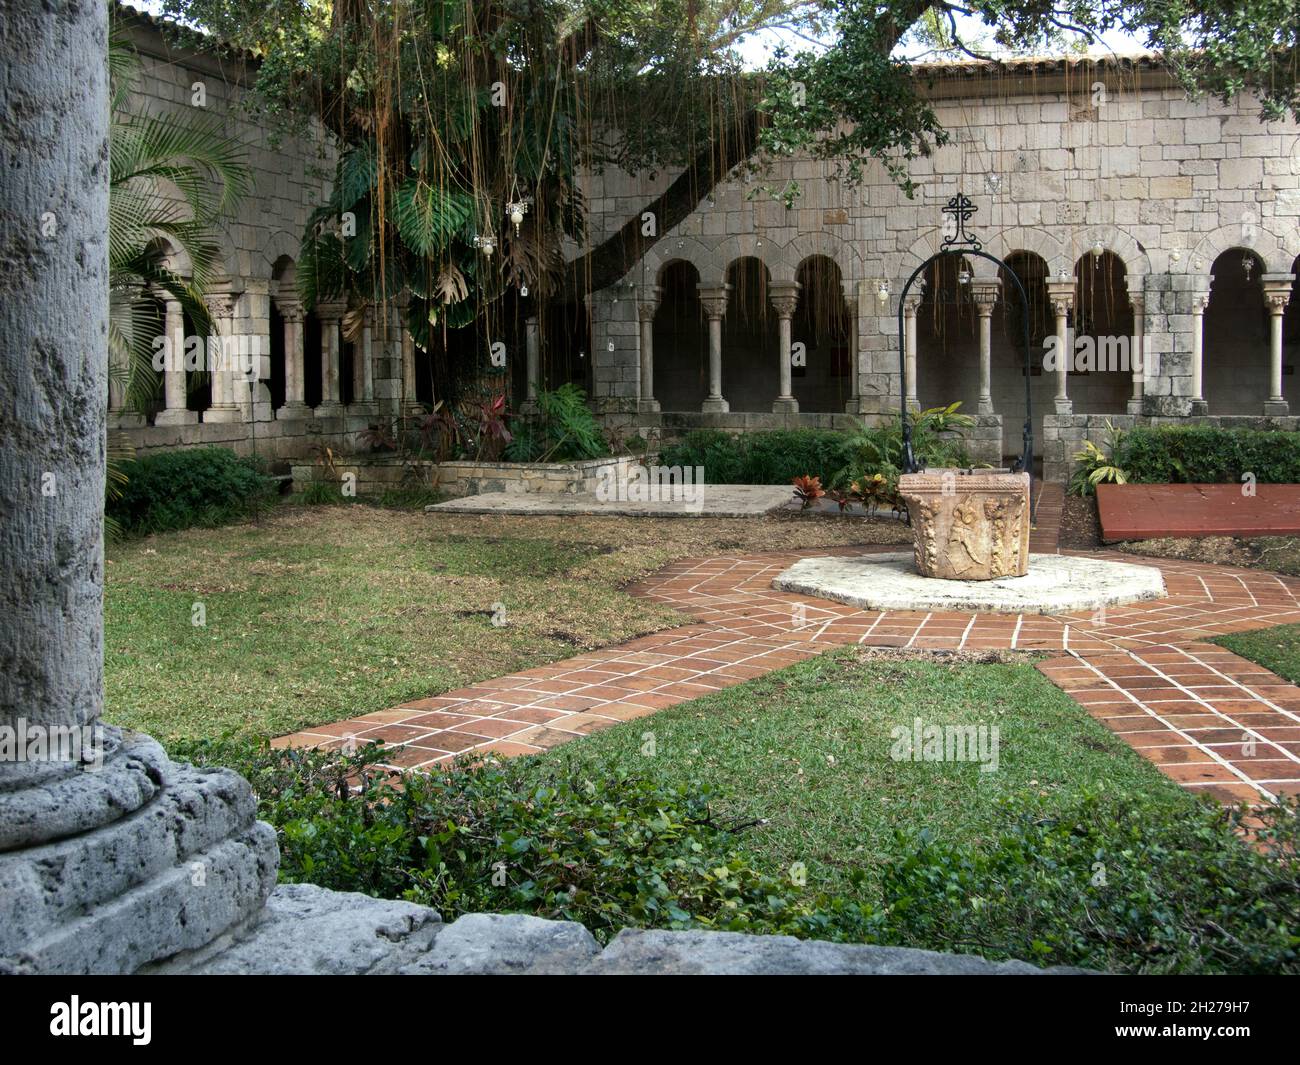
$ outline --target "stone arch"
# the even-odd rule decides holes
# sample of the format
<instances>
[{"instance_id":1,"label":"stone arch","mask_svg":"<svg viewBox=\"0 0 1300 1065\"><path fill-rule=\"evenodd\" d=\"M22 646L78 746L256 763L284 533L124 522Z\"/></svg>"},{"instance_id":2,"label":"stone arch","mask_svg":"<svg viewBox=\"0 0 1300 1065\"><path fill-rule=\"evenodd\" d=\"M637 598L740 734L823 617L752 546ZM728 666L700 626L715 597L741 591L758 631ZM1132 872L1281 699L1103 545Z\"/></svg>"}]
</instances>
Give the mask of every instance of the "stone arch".
<instances>
[{"instance_id":1,"label":"stone arch","mask_svg":"<svg viewBox=\"0 0 1300 1065\"><path fill-rule=\"evenodd\" d=\"M1031 227L1016 227L991 233L984 243L984 250L1005 261L1015 252L1032 252L1046 262L1050 276L1071 275L1073 266L1073 259L1068 250L1058 238L1047 231Z\"/></svg>"},{"instance_id":2,"label":"stone arch","mask_svg":"<svg viewBox=\"0 0 1300 1065\"><path fill-rule=\"evenodd\" d=\"M774 281L787 282L796 280L799 269L808 259L819 256L830 260L836 264L845 283L853 284L864 277L861 267L861 257L856 248L833 233L819 231L800 234L781 249L779 256L768 256Z\"/></svg>"},{"instance_id":3,"label":"stone arch","mask_svg":"<svg viewBox=\"0 0 1300 1065\"><path fill-rule=\"evenodd\" d=\"M700 285L712 284L702 279L711 275L713 253L695 237L668 235L659 241L643 256L641 261L625 274L621 283L640 284L643 278L653 278L658 284L665 270L672 262L680 260L691 264L701 278Z\"/></svg>"},{"instance_id":4,"label":"stone arch","mask_svg":"<svg viewBox=\"0 0 1300 1065\"><path fill-rule=\"evenodd\" d=\"M1142 288L1142 281L1151 271L1149 256L1139 242L1129 234L1115 226L1102 226L1087 227L1082 233L1083 251L1076 258L1076 264L1082 256L1091 253L1099 243L1104 252L1109 252L1118 258L1124 267L1131 291L1136 290L1139 295Z\"/></svg>"},{"instance_id":5,"label":"stone arch","mask_svg":"<svg viewBox=\"0 0 1300 1065\"><path fill-rule=\"evenodd\" d=\"M1255 231L1253 236L1247 238L1243 232L1243 222L1223 226L1205 235L1197 242L1190 255L1184 255L1180 263L1170 263L1171 272L1209 275L1212 264L1225 252L1235 248L1250 250L1262 260L1265 272L1288 272L1296 252L1288 254L1285 242L1274 232L1259 223L1254 223ZM1201 269L1196 269L1196 259L1201 259Z\"/></svg>"},{"instance_id":6,"label":"stone arch","mask_svg":"<svg viewBox=\"0 0 1300 1065\"><path fill-rule=\"evenodd\" d=\"M181 247L164 237L158 237L150 242L149 248L157 255L158 259L165 268L182 277L192 277L192 265L188 253Z\"/></svg>"},{"instance_id":7,"label":"stone arch","mask_svg":"<svg viewBox=\"0 0 1300 1065\"><path fill-rule=\"evenodd\" d=\"M254 276L276 279L278 270L284 260L296 263L300 255L301 243L299 239L285 229L280 229L267 237L262 249L262 263L258 264L261 268Z\"/></svg>"},{"instance_id":8,"label":"stone arch","mask_svg":"<svg viewBox=\"0 0 1300 1065\"><path fill-rule=\"evenodd\" d=\"M701 269L701 284L706 287L723 285L727 280L727 275L736 261L744 259L755 259L762 263L770 280L776 280L776 269L774 264L778 262L783 248L765 236L755 233L748 233L729 237L711 249L709 269Z\"/></svg>"}]
</instances>

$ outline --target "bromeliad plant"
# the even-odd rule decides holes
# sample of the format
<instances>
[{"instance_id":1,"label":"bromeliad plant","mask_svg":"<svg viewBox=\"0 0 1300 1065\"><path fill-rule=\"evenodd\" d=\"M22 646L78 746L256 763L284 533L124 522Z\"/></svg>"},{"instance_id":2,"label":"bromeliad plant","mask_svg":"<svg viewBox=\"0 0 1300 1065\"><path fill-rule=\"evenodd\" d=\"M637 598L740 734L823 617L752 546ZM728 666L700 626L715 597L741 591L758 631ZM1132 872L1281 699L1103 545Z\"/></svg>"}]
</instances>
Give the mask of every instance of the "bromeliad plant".
<instances>
[{"instance_id":1,"label":"bromeliad plant","mask_svg":"<svg viewBox=\"0 0 1300 1065\"><path fill-rule=\"evenodd\" d=\"M795 497L801 501L801 509L806 510L813 506L818 499L826 495L825 490L821 487L820 477L804 475L793 479L794 493Z\"/></svg>"}]
</instances>

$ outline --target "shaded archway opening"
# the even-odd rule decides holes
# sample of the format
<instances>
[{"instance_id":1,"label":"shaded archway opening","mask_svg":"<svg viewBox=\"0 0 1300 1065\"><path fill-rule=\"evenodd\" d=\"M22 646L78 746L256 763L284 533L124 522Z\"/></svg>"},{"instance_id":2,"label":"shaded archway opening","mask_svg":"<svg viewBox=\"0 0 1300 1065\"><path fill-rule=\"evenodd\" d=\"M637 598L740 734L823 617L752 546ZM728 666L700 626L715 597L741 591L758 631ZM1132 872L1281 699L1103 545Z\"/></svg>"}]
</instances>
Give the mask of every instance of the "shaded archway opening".
<instances>
[{"instance_id":1,"label":"shaded archway opening","mask_svg":"<svg viewBox=\"0 0 1300 1065\"><path fill-rule=\"evenodd\" d=\"M746 257L732 261L725 276L729 286L727 311L723 323L722 350L722 392L733 412L771 412L773 403L780 391L779 372L779 322L769 300L770 276L766 265L756 258Z\"/></svg>"},{"instance_id":2,"label":"shaded archway opening","mask_svg":"<svg viewBox=\"0 0 1300 1065\"><path fill-rule=\"evenodd\" d=\"M974 414L979 390L979 352L978 315L973 293L973 273L968 258L944 254L930 262L922 277L923 287L917 311L917 368L916 395L922 410L961 401L963 412Z\"/></svg>"},{"instance_id":3,"label":"shaded archway opening","mask_svg":"<svg viewBox=\"0 0 1300 1065\"><path fill-rule=\"evenodd\" d=\"M674 260L664 265L659 274L660 301L653 320L654 394L663 411L699 411L708 390L708 339L707 324L699 296L699 275L694 265L683 260Z\"/></svg>"},{"instance_id":4,"label":"shaded archway opening","mask_svg":"<svg viewBox=\"0 0 1300 1065\"><path fill-rule=\"evenodd\" d=\"M1300 362L1300 256L1291 264L1291 271L1295 276L1291 289L1290 298L1283 317L1283 395L1290 405L1291 414L1300 413L1300 371L1296 370Z\"/></svg>"},{"instance_id":5,"label":"shaded archway opening","mask_svg":"<svg viewBox=\"0 0 1300 1065\"><path fill-rule=\"evenodd\" d=\"M270 312L269 363L269 377L266 383L270 394L272 410L277 410L283 406L285 398L285 364L286 360L285 337L285 321L276 303L272 301Z\"/></svg>"},{"instance_id":6,"label":"shaded archway opening","mask_svg":"<svg viewBox=\"0 0 1300 1065\"><path fill-rule=\"evenodd\" d=\"M324 398L323 377L323 344L321 320L314 310L304 314L303 325L304 376L304 401L307 406L313 409L321 404Z\"/></svg>"},{"instance_id":7,"label":"shaded archway opening","mask_svg":"<svg viewBox=\"0 0 1300 1065\"><path fill-rule=\"evenodd\" d=\"M1075 345L1075 355L1068 382L1068 393L1076 413L1125 413L1132 391L1132 370L1137 346L1134 336L1134 319L1125 264L1112 252L1104 251L1099 255L1090 252L1081 257L1075 265L1075 300L1072 316Z\"/></svg>"},{"instance_id":8,"label":"shaded archway opening","mask_svg":"<svg viewBox=\"0 0 1300 1065\"><path fill-rule=\"evenodd\" d=\"M211 371L202 364L204 351L210 344L209 338L201 336L199 329L188 311L183 311L182 315L186 369L186 409L202 414L210 408L212 400ZM200 363L192 369L188 367L195 359Z\"/></svg>"},{"instance_id":9,"label":"shaded archway opening","mask_svg":"<svg viewBox=\"0 0 1300 1065\"><path fill-rule=\"evenodd\" d=\"M1259 256L1249 249L1231 248L1217 257L1211 268L1212 281L1203 318L1202 377L1203 396L1211 414L1259 414L1268 396L1270 364L1270 320L1263 294L1262 278L1265 268Z\"/></svg>"},{"instance_id":10,"label":"shaded archway opening","mask_svg":"<svg viewBox=\"0 0 1300 1065\"><path fill-rule=\"evenodd\" d=\"M844 412L851 391L850 320L844 297L843 280L839 267L830 257L815 255L803 260L795 274L800 287L796 309L792 322L792 344L803 344L802 365L792 364L792 391L803 412Z\"/></svg>"},{"instance_id":11,"label":"shaded archway opening","mask_svg":"<svg viewBox=\"0 0 1300 1065\"><path fill-rule=\"evenodd\" d=\"M994 411L1002 416L1004 461L1009 461L1023 449L1023 425L1026 415L1026 371L1029 375L1029 390L1033 408L1033 433L1036 457L1041 454L1043 412L1051 410L1056 387L1052 376L1042 371L1045 338L1054 333L1054 319L1047 288L1048 264L1039 254L1025 250L1016 250L1006 257L1005 266L999 269L1000 295L994 311L991 333L991 391ZM1023 348L1027 313L1031 366L1025 371ZM1017 299L1010 298L1016 291L1013 274L1025 291L1027 312Z\"/></svg>"}]
</instances>

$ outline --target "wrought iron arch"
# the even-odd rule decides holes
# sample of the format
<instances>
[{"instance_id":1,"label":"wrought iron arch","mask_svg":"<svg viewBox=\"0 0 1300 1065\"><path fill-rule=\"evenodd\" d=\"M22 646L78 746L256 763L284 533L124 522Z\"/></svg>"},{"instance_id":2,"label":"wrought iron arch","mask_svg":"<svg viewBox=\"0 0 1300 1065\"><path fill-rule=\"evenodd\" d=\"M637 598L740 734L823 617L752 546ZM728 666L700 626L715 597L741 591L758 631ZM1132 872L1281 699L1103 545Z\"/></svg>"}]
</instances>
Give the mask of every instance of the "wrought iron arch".
<instances>
[{"instance_id":1,"label":"wrought iron arch","mask_svg":"<svg viewBox=\"0 0 1300 1065\"><path fill-rule=\"evenodd\" d=\"M1012 466L1012 471L1029 473L1030 480L1030 497L1033 501L1033 440L1029 300L1024 286L1016 272L1003 260L982 250L982 241L966 232L965 224L977 209L962 193L950 199L943 212L953 217L955 224L951 235L945 236L938 251L927 258L912 272L903 288L898 304L898 334L900 381L900 414L903 448L903 473L914 473L923 468L916 458L912 443L912 427L907 406L905 328L904 316L907 297L917 279L934 263L940 260L973 256L984 259L999 268L999 274L1011 278L1020 299L1022 312L1026 416L1023 429L1022 454Z\"/></svg>"}]
</instances>

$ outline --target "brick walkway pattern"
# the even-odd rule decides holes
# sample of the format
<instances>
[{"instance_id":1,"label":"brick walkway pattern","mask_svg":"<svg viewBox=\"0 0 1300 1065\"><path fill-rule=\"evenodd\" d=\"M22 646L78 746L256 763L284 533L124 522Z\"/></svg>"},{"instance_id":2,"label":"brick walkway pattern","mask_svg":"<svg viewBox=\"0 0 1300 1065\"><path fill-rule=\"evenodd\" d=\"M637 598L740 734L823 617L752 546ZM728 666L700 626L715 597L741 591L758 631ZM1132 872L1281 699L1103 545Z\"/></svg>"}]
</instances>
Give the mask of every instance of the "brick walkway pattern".
<instances>
[{"instance_id":1,"label":"brick walkway pattern","mask_svg":"<svg viewBox=\"0 0 1300 1065\"><path fill-rule=\"evenodd\" d=\"M867 610L771 589L771 579L801 556L866 553L866 548L824 549L679 561L630 590L672 605L696 620L693 624L357 718L311 728L276 741L281 746L334 746L378 740L400 747L389 760L395 768L425 768L466 753L532 754L587 733L732 686L839 646L965 650L1012 649L1062 652L1038 665L1043 673L1173 779L1228 801L1255 801L1300 791L1300 690L1262 668L1203 640L1214 635L1300 621L1300 581L1257 571L1098 552L1089 555L1160 567L1168 597L1091 613L1052 616ZM1038 536L1055 540L1041 509Z\"/></svg>"}]
</instances>

